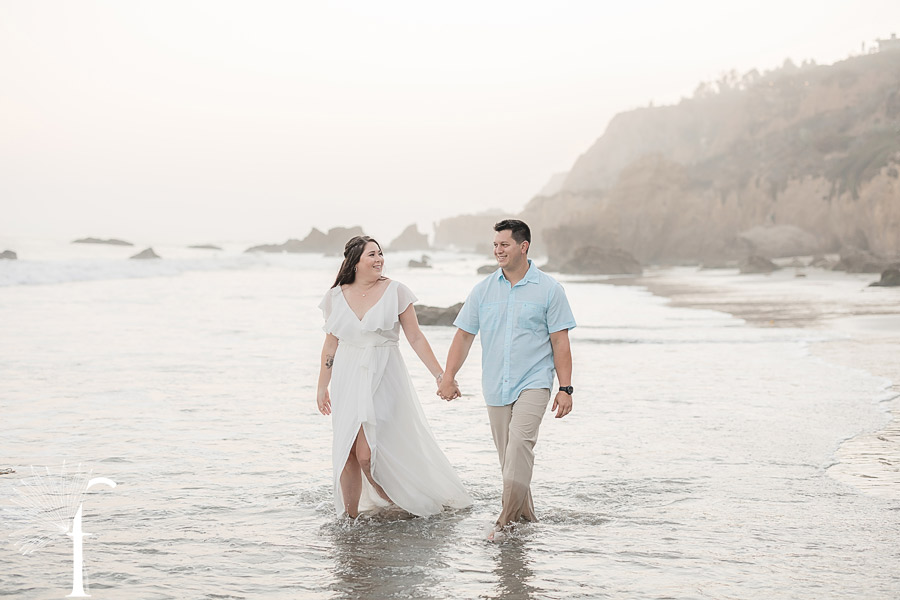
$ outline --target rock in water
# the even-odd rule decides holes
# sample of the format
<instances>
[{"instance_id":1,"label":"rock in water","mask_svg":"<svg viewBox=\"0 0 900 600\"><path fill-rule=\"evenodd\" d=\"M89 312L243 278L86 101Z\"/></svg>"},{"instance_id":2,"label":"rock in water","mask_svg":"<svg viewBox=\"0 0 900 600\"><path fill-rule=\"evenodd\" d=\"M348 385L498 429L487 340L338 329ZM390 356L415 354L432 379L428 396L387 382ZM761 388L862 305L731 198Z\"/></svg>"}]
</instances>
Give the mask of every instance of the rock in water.
<instances>
[{"instance_id":1,"label":"rock in water","mask_svg":"<svg viewBox=\"0 0 900 600\"><path fill-rule=\"evenodd\" d=\"M133 246L134 244L123 240L115 239L101 239L89 237L88 238L75 239L72 243L95 244L117 245L120 246Z\"/></svg>"},{"instance_id":2,"label":"rock in water","mask_svg":"<svg viewBox=\"0 0 900 600\"><path fill-rule=\"evenodd\" d=\"M815 255L812 260L808 266L812 267L825 269L832 270L836 263L822 255Z\"/></svg>"},{"instance_id":3,"label":"rock in water","mask_svg":"<svg viewBox=\"0 0 900 600\"><path fill-rule=\"evenodd\" d=\"M282 244L266 244L249 248L244 252L262 252L279 253L283 252L294 253L323 253L327 255L338 255L342 254L344 246L348 240L357 235L364 235L362 228L357 226L349 228L339 227L332 228L325 234L314 227L304 240L290 239Z\"/></svg>"},{"instance_id":4,"label":"rock in water","mask_svg":"<svg viewBox=\"0 0 900 600\"><path fill-rule=\"evenodd\" d=\"M458 303L450 307L446 308L421 305L415 305L416 314L420 325L452 326L455 319L462 307L464 303Z\"/></svg>"},{"instance_id":5,"label":"rock in water","mask_svg":"<svg viewBox=\"0 0 900 600\"><path fill-rule=\"evenodd\" d=\"M499 266L496 264L489 264L478 267L477 272L479 274L490 274L496 271Z\"/></svg>"},{"instance_id":6,"label":"rock in water","mask_svg":"<svg viewBox=\"0 0 900 600\"><path fill-rule=\"evenodd\" d=\"M725 269L736 268L738 265L737 261L717 259L712 260L704 261L699 268L702 270Z\"/></svg>"},{"instance_id":7,"label":"rock in water","mask_svg":"<svg viewBox=\"0 0 900 600\"><path fill-rule=\"evenodd\" d=\"M390 243L389 248L392 251L428 250L430 248L427 234L419 232L416 224L411 224L395 239Z\"/></svg>"},{"instance_id":8,"label":"rock in water","mask_svg":"<svg viewBox=\"0 0 900 600\"><path fill-rule=\"evenodd\" d=\"M894 268L892 267L882 272L880 281L870 284L870 286L893 287L900 286L900 268Z\"/></svg>"},{"instance_id":9,"label":"rock in water","mask_svg":"<svg viewBox=\"0 0 900 600\"><path fill-rule=\"evenodd\" d=\"M252 247L245 250L245 253L258 252L276 253L289 252L294 252L298 253L303 251L302 241L292 238L281 244L265 244Z\"/></svg>"},{"instance_id":10,"label":"rock in water","mask_svg":"<svg viewBox=\"0 0 900 600\"><path fill-rule=\"evenodd\" d=\"M771 261L763 257L753 255L749 257L740 263L739 268L741 274L751 274L770 273L780 268Z\"/></svg>"},{"instance_id":11,"label":"rock in water","mask_svg":"<svg viewBox=\"0 0 900 600\"><path fill-rule=\"evenodd\" d=\"M202 244L198 245L192 245L187 248L194 249L199 249L218 250L222 250L222 248L218 246L210 244Z\"/></svg>"},{"instance_id":12,"label":"rock in water","mask_svg":"<svg viewBox=\"0 0 900 600\"><path fill-rule=\"evenodd\" d=\"M0 259L5 259L14 260L18 258L16 253L10 250L6 250L1 253L0 254Z\"/></svg>"},{"instance_id":13,"label":"rock in water","mask_svg":"<svg viewBox=\"0 0 900 600\"><path fill-rule=\"evenodd\" d=\"M422 255L420 260L411 259L408 263L408 268L432 268L432 265L430 263L430 258L426 255Z\"/></svg>"},{"instance_id":14,"label":"rock in water","mask_svg":"<svg viewBox=\"0 0 900 600\"><path fill-rule=\"evenodd\" d=\"M160 259L160 256L157 255L151 247L144 250L137 254L130 257L132 259Z\"/></svg>"},{"instance_id":15,"label":"rock in water","mask_svg":"<svg viewBox=\"0 0 900 600\"><path fill-rule=\"evenodd\" d=\"M571 274L619 274L642 275L642 266L631 254L624 250L615 248L603 248L595 246L586 246L580 248L569 256L556 270L562 273Z\"/></svg>"}]
</instances>

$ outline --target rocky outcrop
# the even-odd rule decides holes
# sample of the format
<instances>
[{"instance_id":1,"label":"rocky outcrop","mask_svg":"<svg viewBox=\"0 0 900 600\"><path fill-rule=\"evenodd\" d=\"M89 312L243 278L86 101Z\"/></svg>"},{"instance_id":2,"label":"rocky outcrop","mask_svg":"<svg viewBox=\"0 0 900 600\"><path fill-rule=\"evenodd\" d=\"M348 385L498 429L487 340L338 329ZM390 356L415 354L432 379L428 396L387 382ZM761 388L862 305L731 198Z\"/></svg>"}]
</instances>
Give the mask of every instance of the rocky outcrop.
<instances>
[{"instance_id":1,"label":"rocky outcrop","mask_svg":"<svg viewBox=\"0 0 900 600\"><path fill-rule=\"evenodd\" d=\"M88 238L75 239L72 243L90 244L101 244L121 246L134 246L134 244L123 240L115 239L103 239L88 237Z\"/></svg>"},{"instance_id":2,"label":"rocky outcrop","mask_svg":"<svg viewBox=\"0 0 900 600\"><path fill-rule=\"evenodd\" d=\"M302 240L290 239L284 243L260 245L249 248L244 252L293 253L322 253L331 255L342 254L345 245L353 236L365 235L361 227L356 226L351 228L337 227L330 229L327 234L315 228Z\"/></svg>"},{"instance_id":3,"label":"rocky outcrop","mask_svg":"<svg viewBox=\"0 0 900 600\"><path fill-rule=\"evenodd\" d=\"M595 223L597 219L594 213L601 204L603 195L588 193L578 194L562 191L551 197L539 196L534 198L516 218L522 219L530 225L532 236L531 253L535 255L555 256L549 247L545 233L562 226L576 226L580 223ZM584 230L585 237L578 242L584 244L599 242L589 240L590 233L588 230ZM488 244L487 253L492 248Z\"/></svg>"},{"instance_id":4,"label":"rocky outcrop","mask_svg":"<svg viewBox=\"0 0 900 600\"><path fill-rule=\"evenodd\" d=\"M428 250L430 247L427 234L419 232L416 224L411 224L395 239L390 244L389 249L392 251L405 251Z\"/></svg>"},{"instance_id":5,"label":"rocky outcrop","mask_svg":"<svg viewBox=\"0 0 900 600\"><path fill-rule=\"evenodd\" d=\"M499 265L495 263L493 264L484 265L477 268L477 273L487 275L485 274L490 274L496 271Z\"/></svg>"},{"instance_id":6,"label":"rocky outcrop","mask_svg":"<svg viewBox=\"0 0 900 600\"><path fill-rule=\"evenodd\" d=\"M578 274L633 274L638 275L643 272L641 263L628 251L605 244L606 236L593 228L577 225L570 225L544 230L544 242L550 261L541 269L563 273Z\"/></svg>"},{"instance_id":7,"label":"rocky outcrop","mask_svg":"<svg viewBox=\"0 0 900 600\"><path fill-rule=\"evenodd\" d=\"M132 259L160 259L160 256L156 254L152 247L144 250L137 254L130 257Z\"/></svg>"},{"instance_id":8,"label":"rocky outcrop","mask_svg":"<svg viewBox=\"0 0 900 600\"><path fill-rule=\"evenodd\" d=\"M739 267L740 273L745 274L764 274L774 272L780 268L774 263L766 258L760 256L752 255L740 262Z\"/></svg>"},{"instance_id":9,"label":"rocky outcrop","mask_svg":"<svg viewBox=\"0 0 900 600\"><path fill-rule=\"evenodd\" d=\"M896 268L890 268L882 272L880 281L870 284L870 286L893 287L900 286L900 267Z\"/></svg>"},{"instance_id":10,"label":"rocky outcrop","mask_svg":"<svg viewBox=\"0 0 900 600\"><path fill-rule=\"evenodd\" d=\"M561 273L578 274L620 274L641 275L643 271L641 264L627 251L617 248L605 248L594 246L587 246L577 250L559 269Z\"/></svg>"},{"instance_id":11,"label":"rocky outcrop","mask_svg":"<svg viewBox=\"0 0 900 600\"><path fill-rule=\"evenodd\" d=\"M845 271L849 273L879 273L885 270L890 264L889 260L876 256L869 252L856 248L847 248L840 253L840 260L836 264L832 266L832 270L841 271Z\"/></svg>"},{"instance_id":12,"label":"rocky outcrop","mask_svg":"<svg viewBox=\"0 0 900 600\"><path fill-rule=\"evenodd\" d=\"M642 266L630 253L621 249L588 245L590 246L580 246L574 249L556 253L554 260L544 266L542 270L555 271L567 274L598 274L611 275L618 274L641 275L643 271Z\"/></svg>"},{"instance_id":13,"label":"rocky outcrop","mask_svg":"<svg viewBox=\"0 0 900 600\"><path fill-rule=\"evenodd\" d=\"M0 259L3 259L14 260L18 258L16 252L15 252L11 250L5 250L2 252L0 252Z\"/></svg>"},{"instance_id":14,"label":"rocky outcrop","mask_svg":"<svg viewBox=\"0 0 900 600\"><path fill-rule=\"evenodd\" d=\"M421 325L446 326L452 326L454 321L462 307L464 303L458 303L450 307L446 308L421 305L415 305L415 308L418 321Z\"/></svg>"},{"instance_id":15,"label":"rocky outcrop","mask_svg":"<svg viewBox=\"0 0 900 600\"><path fill-rule=\"evenodd\" d=\"M434 248L490 254L494 234L493 225L504 218L512 218L511 214L496 210L491 210L475 215L463 215L444 219L435 224Z\"/></svg>"},{"instance_id":16,"label":"rocky outcrop","mask_svg":"<svg viewBox=\"0 0 900 600\"><path fill-rule=\"evenodd\" d=\"M218 246L210 244L203 244L199 245L192 245L187 248L193 249L197 249L218 250L222 250L222 248Z\"/></svg>"}]
</instances>

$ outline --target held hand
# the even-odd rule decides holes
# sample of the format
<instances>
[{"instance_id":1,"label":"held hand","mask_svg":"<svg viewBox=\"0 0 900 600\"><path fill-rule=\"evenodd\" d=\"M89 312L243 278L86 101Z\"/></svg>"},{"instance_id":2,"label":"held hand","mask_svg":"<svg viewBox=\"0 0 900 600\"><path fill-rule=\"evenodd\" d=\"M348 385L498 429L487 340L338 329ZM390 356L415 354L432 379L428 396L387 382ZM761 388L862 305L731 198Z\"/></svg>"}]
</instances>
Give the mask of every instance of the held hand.
<instances>
[{"instance_id":1,"label":"held hand","mask_svg":"<svg viewBox=\"0 0 900 600\"><path fill-rule=\"evenodd\" d=\"M564 417L572 411L573 400L572 396L560 390L555 396L551 411L556 411L555 419Z\"/></svg>"},{"instance_id":2,"label":"held hand","mask_svg":"<svg viewBox=\"0 0 900 600\"><path fill-rule=\"evenodd\" d=\"M324 388L324 390L317 392L317 405L318 409L322 414L327 416L331 414L331 405L330 396L328 390Z\"/></svg>"},{"instance_id":3,"label":"held hand","mask_svg":"<svg viewBox=\"0 0 900 600\"><path fill-rule=\"evenodd\" d=\"M443 399L449 401L462 396L456 380L440 380L437 395Z\"/></svg>"}]
</instances>

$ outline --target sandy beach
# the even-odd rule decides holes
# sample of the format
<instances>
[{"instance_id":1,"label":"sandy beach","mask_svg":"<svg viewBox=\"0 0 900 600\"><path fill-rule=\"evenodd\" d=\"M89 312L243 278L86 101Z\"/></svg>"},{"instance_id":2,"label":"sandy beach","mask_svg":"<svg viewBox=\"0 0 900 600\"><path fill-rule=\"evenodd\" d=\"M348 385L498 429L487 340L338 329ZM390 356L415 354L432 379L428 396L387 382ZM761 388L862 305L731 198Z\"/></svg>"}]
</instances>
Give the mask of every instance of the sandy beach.
<instances>
[{"instance_id":1,"label":"sandy beach","mask_svg":"<svg viewBox=\"0 0 900 600\"><path fill-rule=\"evenodd\" d=\"M836 463L827 470L830 475L857 488L863 493L900 500L900 334L900 288L869 287L870 283L879 279L873 274L850 274L819 269L787 267L770 274L741 275L734 269L682 268L649 270L643 277L611 280L618 285L637 285L670 300L672 306L725 312L758 327L791 327L842 333L837 339L830 337L811 343L809 349L812 354L834 364L867 372L885 379L884 393L875 400L884 408L886 422L883 428L863 432L846 440L836 452ZM791 258L781 262L789 265Z\"/></svg>"}]
</instances>

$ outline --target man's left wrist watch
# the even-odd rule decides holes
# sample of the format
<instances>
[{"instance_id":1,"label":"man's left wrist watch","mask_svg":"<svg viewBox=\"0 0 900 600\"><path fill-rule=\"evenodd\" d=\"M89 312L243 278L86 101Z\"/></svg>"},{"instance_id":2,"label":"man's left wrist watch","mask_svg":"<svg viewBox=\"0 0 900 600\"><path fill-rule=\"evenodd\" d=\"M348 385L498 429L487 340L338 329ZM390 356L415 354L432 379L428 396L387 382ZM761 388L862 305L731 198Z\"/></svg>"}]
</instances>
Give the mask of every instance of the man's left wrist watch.
<instances>
[{"instance_id":1,"label":"man's left wrist watch","mask_svg":"<svg viewBox=\"0 0 900 600\"><path fill-rule=\"evenodd\" d=\"M573 386L569 385L571 386L560 386L558 390L566 393L570 395L572 395L574 390Z\"/></svg>"}]
</instances>

